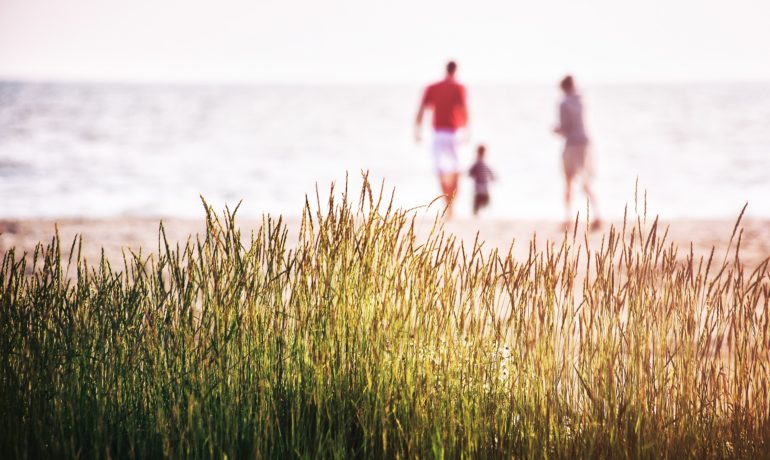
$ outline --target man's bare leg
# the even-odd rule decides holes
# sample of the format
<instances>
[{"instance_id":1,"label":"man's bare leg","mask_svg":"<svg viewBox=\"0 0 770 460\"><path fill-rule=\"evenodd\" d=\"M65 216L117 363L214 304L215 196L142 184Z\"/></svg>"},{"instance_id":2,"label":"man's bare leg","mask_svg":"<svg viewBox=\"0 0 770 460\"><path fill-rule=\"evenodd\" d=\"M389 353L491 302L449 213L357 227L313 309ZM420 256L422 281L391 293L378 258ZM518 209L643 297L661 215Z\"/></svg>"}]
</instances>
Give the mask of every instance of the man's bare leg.
<instances>
[{"instance_id":1,"label":"man's bare leg","mask_svg":"<svg viewBox=\"0 0 770 460\"><path fill-rule=\"evenodd\" d=\"M458 173L440 173L440 180L441 188L446 201L446 214L447 218L451 218L453 213L453 202L456 195L459 177Z\"/></svg>"}]
</instances>

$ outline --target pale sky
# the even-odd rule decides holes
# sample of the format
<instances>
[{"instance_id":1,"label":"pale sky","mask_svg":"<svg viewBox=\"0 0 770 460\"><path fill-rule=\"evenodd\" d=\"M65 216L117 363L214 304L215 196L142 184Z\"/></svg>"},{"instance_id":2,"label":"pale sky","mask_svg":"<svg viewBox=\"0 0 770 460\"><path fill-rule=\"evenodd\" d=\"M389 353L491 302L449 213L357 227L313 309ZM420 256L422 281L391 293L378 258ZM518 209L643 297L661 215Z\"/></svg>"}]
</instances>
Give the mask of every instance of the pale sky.
<instances>
[{"instance_id":1,"label":"pale sky","mask_svg":"<svg viewBox=\"0 0 770 460\"><path fill-rule=\"evenodd\" d=\"M770 80L770 0L462 0L0 0L0 79L36 79L215 82L394 83L422 82L439 75L446 59L455 58L460 64L460 73L465 81L486 83L552 81L565 72L576 73L581 79L602 82L629 81Z\"/></svg>"}]
</instances>

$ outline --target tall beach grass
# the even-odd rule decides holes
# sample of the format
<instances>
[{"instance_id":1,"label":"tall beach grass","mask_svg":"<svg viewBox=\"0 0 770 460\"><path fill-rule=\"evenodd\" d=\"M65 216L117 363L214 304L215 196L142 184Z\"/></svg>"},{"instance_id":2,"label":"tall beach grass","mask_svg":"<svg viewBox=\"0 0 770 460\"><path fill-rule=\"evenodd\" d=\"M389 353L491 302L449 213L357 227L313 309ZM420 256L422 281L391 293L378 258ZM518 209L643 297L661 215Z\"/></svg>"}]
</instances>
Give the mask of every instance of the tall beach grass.
<instances>
[{"instance_id":1,"label":"tall beach grass","mask_svg":"<svg viewBox=\"0 0 770 460\"><path fill-rule=\"evenodd\" d=\"M530 241L527 259L514 259L512 251L465 244L445 232L438 219L426 236L418 234L416 212L393 208L366 184L357 199L332 193L327 205L306 205L297 241L290 240L283 220L267 217L253 235L241 235L233 213L206 209L207 232L182 244L168 244L161 225L157 251L127 252L121 264L105 258L89 264L79 254L80 241L62 242L56 237L27 256L9 250L0 267L0 450L5 458L381 458L678 458L767 457L770 450L770 328L768 263L745 268L739 258L740 232L738 224L729 253L701 257L667 242L664 228L638 217L606 233L598 247L570 232L559 242Z\"/></svg>"}]
</instances>

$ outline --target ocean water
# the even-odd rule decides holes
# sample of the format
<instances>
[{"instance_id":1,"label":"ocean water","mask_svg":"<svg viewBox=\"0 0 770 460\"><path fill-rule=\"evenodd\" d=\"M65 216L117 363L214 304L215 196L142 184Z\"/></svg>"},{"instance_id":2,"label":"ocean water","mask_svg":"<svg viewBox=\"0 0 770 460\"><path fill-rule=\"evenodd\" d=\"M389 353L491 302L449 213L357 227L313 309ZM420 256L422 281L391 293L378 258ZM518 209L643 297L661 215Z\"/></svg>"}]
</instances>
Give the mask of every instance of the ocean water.
<instances>
[{"instance_id":1,"label":"ocean water","mask_svg":"<svg viewBox=\"0 0 770 460\"><path fill-rule=\"evenodd\" d=\"M344 185L347 172L351 188L359 187L361 171L367 171L378 184L383 180L388 194L394 188L396 204L409 207L429 203L439 192L429 151L430 135L427 128L421 145L413 141L413 120L422 88L416 86L197 86L0 82L0 218L137 216L202 217L201 195L217 208L242 202L240 214L255 218L266 212L296 217L301 211L307 194L314 202L316 186L324 196L332 180ZM770 219L770 83L718 84L593 85L582 89L596 167L595 187L600 211L607 218L622 217L626 204L633 206L635 184L647 194L648 213L668 218L735 218L746 201L749 216ZM480 141L488 146L488 162L498 177L485 218L514 219L562 219L563 182L560 163L561 141L552 134L559 94L553 86L468 86L472 139L460 152L463 166L471 165L473 147ZM470 216L472 183L466 177L461 184L457 213ZM576 194L576 205L584 207L582 195Z\"/></svg>"}]
</instances>

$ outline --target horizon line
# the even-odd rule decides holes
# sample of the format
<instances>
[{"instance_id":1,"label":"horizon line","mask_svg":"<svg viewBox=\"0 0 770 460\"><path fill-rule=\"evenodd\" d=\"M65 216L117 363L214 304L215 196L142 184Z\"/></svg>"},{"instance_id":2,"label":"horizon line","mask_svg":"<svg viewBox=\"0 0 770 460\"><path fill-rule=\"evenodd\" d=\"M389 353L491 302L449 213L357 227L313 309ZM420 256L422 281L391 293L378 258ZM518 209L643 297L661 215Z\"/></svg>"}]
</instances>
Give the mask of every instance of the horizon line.
<instances>
[{"instance_id":1,"label":"horizon line","mask_svg":"<svg viewBox=\"0 0 770 460\"><path fill-rule=\"evenodd\" d=\"M375 79L366 80L322 79L315 80L299 79L226 78L167 78L103 77L85 76L81 77L55 76L40 77L36 76L4 75L0 74L0 83L60 84L105 84L145 86L161 85L188 86L261 86L326 87L345 86L349 87L364 86L422 86L430 82L441 78L440 74L420 80L404 79L381 80ZM658 79L630 78L595 78L585 77L579 78L584 85L623 85L713 84L770 83L770 76L765 77L730 77L708 78L662 78ZM520 78L502 79L458 79L469 86L497 86L510 85L533 86L555 86L558 82L558 76L551 79Z\"/></svg>"}]
</instances>

